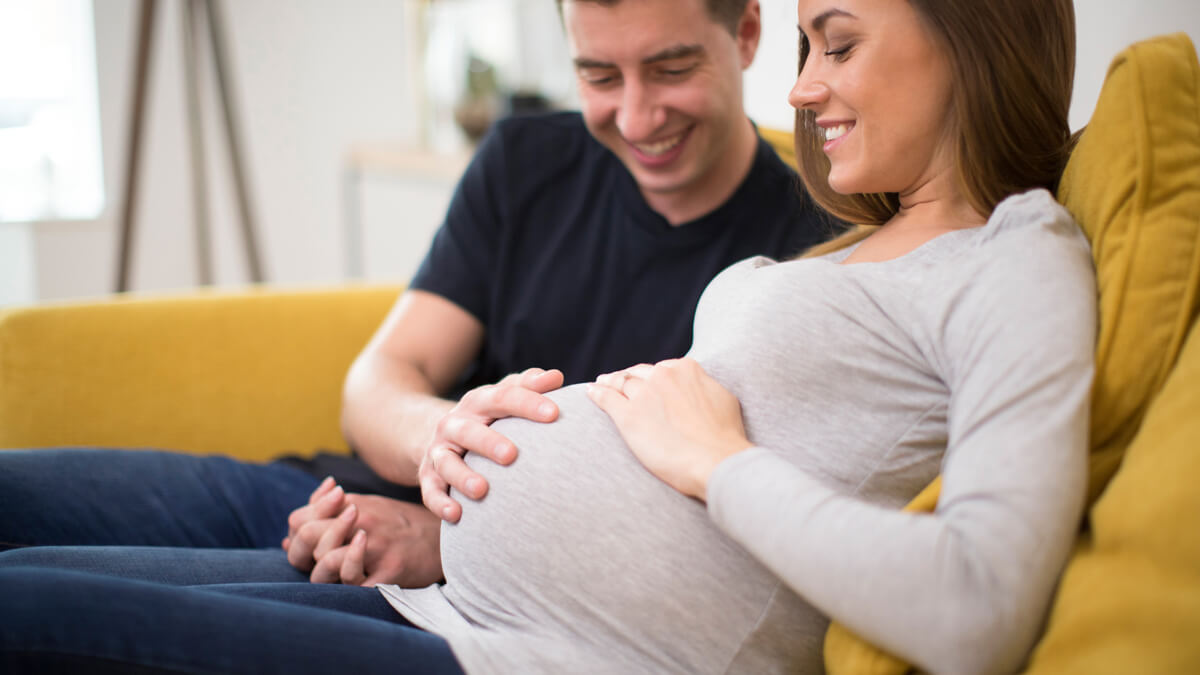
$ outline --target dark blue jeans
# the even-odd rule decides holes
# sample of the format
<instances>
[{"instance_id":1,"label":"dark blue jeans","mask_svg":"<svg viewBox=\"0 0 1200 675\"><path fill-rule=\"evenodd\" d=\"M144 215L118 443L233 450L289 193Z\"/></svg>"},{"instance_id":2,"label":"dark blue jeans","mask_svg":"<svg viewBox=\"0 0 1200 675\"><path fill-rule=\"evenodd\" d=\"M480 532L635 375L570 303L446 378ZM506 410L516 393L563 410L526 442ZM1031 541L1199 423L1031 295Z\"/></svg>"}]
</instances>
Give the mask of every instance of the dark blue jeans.
<instances>
[{"instance_id":1,"label":"dark blue jeans","mask_svg":"<svg viewBox=\"0 0 1200 675\"><path fill-rule=\"evenodd\" d=\"M59 449L26 451L0 451L0 549L32 545L89 545L277 549L287 532L287 515L305 502L320 480L294 468L277 463L253 464L222 457L203 457L155 451Z\"/></svg>"},{"instance_id":2,"label":"dark blue jeans","mask_svg":"<svg viewBox=\"0 0 1200 675\"><path fill-rule=\"evenodd\" d=\"M177 673L356 673L462 673L445 640L407 624L374 589L349 586L306 584L246 584L198 586L175 586L67 570L32 567L7 567L0 570L0 672Z\"/></svg>"},{"instance_id":3,"label":"dark blue jeans","mask_svg":"<svg viewBox=\"0 0 1200 675\"><path fill-rule=\"evenodd\" d=\"M306 502L319 480L284 464L252 464L221 457L201 457L157 451L62 449L0 452L0 668L0 672L376 672L461 673L444 640L409 625L374 589L307 583L307 577L289 565L279 544L287 529L287 514Z\"/></svg>"},{"instance_id":4,"label":"dark blue jeans","mask_svg":"<svg viewBox=\"0 0 1200 675\"><path fill-rule=\"evenodd\" d=\"M94 573L171 585L306 583L309 577L290 565L282 549L235 549L117 546L32 546L0 552L0 570L13 567L36 567Z\"/></svg>"}]
</instances>

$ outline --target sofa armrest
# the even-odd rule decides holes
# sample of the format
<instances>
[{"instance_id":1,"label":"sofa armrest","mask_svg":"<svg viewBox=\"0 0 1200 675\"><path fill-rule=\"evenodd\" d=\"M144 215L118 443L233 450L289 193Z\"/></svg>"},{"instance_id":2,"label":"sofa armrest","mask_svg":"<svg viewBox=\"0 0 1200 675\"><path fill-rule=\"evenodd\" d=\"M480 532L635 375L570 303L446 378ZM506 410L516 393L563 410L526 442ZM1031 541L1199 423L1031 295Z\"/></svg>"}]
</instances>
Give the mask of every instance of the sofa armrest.
<instances>
[{"instance_id":1,"label":"sofa armrest","mask_svg":"<svg viewBox=\"0 0 1200 675\"><path fill-rule=\"evenodd\" d=\"M46 305L0 311L0 448L61 446L154 447L197 453L221 453L255 461L287 453L308 455L318 450L347 451L339 426L342 381L349 365L376 329L401 290L397 285L325 290L285 291L262 289L234 292L204 292L160 298L119 298L79 304Z\"/></svg>"}]
</instances>

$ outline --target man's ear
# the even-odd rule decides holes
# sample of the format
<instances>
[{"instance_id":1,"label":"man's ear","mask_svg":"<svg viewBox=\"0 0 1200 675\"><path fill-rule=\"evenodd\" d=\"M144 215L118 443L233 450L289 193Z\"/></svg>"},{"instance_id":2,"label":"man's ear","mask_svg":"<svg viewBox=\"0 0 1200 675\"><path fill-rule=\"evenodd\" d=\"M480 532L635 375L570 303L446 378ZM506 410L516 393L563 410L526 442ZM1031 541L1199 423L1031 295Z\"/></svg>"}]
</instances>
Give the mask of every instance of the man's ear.
<instances>
[{"instance_id":1,"label":"man's ear","mask_svg":"<svg viewBox=\"0 0 1200 675\"><path fill-rule=\"evenodd\" d=\"M749 0L737 26L736 37L743 71L751 65L755 57L758 47L762 29L760 5L759 0Z\"/></svg>"}]
</instances>

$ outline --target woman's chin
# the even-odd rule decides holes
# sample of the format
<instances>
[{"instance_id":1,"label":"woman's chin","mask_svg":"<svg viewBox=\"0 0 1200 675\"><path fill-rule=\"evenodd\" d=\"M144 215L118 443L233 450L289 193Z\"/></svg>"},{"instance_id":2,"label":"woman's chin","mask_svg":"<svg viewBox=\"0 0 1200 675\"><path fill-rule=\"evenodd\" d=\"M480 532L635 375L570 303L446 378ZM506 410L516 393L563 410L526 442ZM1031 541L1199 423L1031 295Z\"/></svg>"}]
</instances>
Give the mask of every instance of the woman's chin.
<instances>
[{"instance_id":1,"label":"woman's chin","mask_svg":"<svg viewBox=\"0 0 1200 675\"><path fill-rule=\"evenodd\" d=\"M842 195L856 194L864 191L857 189L856 182L848 177L835 172L830 172L828 179L828 186L835 192Z\"/></svg>"},{"instance_id":2,"label":"woman's chin","mask_svg":"<svg viewBox=\"0 0 1200 675\"><path fill-rule=\"evenodd\" d=\"M828 184L831 190L841 195L870 194L894 191L887 187L889 182L879 180L877 176L867 176L860 172L856 173L845 168L833 167L828 176Z\"/></svg>"}]
</instances>

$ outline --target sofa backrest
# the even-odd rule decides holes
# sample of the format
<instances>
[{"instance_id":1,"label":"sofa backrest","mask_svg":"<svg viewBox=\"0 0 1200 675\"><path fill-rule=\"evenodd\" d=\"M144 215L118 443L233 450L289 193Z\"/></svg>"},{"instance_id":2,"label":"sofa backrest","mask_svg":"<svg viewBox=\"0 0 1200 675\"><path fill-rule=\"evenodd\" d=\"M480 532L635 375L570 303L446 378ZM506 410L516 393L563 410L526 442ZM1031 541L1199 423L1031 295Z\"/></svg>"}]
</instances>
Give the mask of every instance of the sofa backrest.
<instances>
[{"instance_id":1,"label":"sofa backrest","mask_svg":"<svg viewBox=\"0 0 1200 675\"><path fill-rule=\"evenodd\" d=\"M1091 426L1092 450L1088 522L1060 584L1046 633L1030 660L1031 673L1200 672L1200 530L1195 521L1200 512L1200 331L1195 330L1200 291L1200 63L1188 36L1177 34L1140 42L1121 53L1111 65L1097 108L1068 165L1059 196L1091 239L1100 292L1100 321Z\"/></svg>"}]
</instances>

